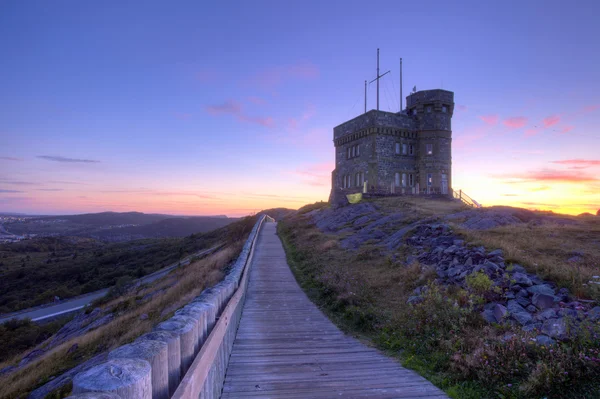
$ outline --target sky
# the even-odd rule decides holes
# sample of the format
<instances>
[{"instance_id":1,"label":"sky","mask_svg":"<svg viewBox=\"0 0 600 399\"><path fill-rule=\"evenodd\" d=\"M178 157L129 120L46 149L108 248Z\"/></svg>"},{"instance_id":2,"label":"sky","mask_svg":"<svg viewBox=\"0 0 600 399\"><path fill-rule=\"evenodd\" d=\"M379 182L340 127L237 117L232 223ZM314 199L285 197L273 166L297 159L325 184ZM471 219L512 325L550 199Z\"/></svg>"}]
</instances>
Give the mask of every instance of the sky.
<instances>
[{"instance_id":1,"label":"sky","mask_svg":"<svg viewBox=\"0 0 600 399\"><path fill-rule=\"evenodd\" d=\"M0 0L0 211L45 214L65 214L106 211L135 211L189 215L245 215L274 207L297 208L305 204L328 199L334 165L333 127L363 112L364 80L376 77L376 52L381 48L381 71L392 71L381 80L380 109L399 111L399 58L403 58L403 91L442 88L454 92L452 185L484 205L508 205L566 213L596 212L600 207L600 46L599 1L442 1L414 2L384 1L176 1L86 1ZM375 108L375 84L368 87L368 109Z\"/></svg>"}]
</instances>

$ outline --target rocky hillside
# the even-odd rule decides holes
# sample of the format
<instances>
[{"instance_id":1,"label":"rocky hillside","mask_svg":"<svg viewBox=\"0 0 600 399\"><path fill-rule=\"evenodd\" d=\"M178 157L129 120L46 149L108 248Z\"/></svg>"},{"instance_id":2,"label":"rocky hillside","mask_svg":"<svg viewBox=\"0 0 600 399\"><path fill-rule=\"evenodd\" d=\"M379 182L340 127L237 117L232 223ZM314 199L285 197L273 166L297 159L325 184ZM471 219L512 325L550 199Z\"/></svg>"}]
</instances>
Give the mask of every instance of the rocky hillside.
<instances>
[{"instance_id":1,"label":"rocky hillside","mask_svg":"<svg viewBox=\"0 0 600 399\"><path fill-rule=\"evenodd\" d=\"M288 245L288 254L295 265L298 278L313 291L316 286L321 292L322 304L347 320L361 319L361 329L370 331L388 350L390 345L412 352L422 345L426 324L453 314L457 319L440 324L432 333L439 341L417 351L416 355L445 357L443 374L450 373L457 381L468 376L496 387L506 383L502 390L510 393L509 397L530 397L524 394L559 392L572 374L587 377L572 370L564 370L561 377L550 383L546 371L538 369L544 358L537 352L546 348L565 348L565 362L574 361L568 354L576 347L589 359L597 359L598 343L589 344L599 332L600 308L596 302L600 297L600 218L593 216L575 217L508 207L470 209L450 200L411 198L387 198L334 208L318 204L301 209L298 214L284 221L282 234ZM486 361L488 365L497 360L496 371L490 370L491 376L482 375L480 362L487 358L486 349L514 345L532 353L524 358L517 368L506 371L499 365L512 361L499 349ZM468 343L459 336L449 338L443 328L481 336ZM307 240L319 253L319 261L306 252ZM585 365L592 374L598 371L597 363L591 360ZM439 348L446 340L463 349ZM409 332L407 325L414 323L423 316L423 324L415 324ZM422 341L408 345L414 338Z\"/></svg>"}]
</instances>

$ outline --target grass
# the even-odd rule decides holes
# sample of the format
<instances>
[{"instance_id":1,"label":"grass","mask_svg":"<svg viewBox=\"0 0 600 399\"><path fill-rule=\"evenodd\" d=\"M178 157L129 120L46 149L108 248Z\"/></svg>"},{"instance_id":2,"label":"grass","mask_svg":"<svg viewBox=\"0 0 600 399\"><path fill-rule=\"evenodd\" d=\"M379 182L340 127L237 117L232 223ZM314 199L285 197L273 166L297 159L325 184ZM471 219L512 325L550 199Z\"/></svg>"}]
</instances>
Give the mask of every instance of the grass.
<instances>
[{"instance_id":1,"label":"grass","mask_svg":"<svg viewBox=\"0 0 600 399\"><path fill-rule=\"evenodd\" d=\"M550 349L534 345L531 340L536 335L518 332L508 340L502 338L510 328L486 325L479 315L484 298L493 287L481 278L474 277L467 289L439 286L431 282L435 277L433 269L417 263L406 266L372 243L352 252L339 246L341 236L319 232L306 212L326 208L327 204L315 204L300 209L296 215L282 221L278 227L291 268L300 284L314 302L321 307L340 328L359 337L400 360L402 364L419 372L454 398L598 398L600 370L600 325L588 323L569 341ZM548 248L551 243L537 243L536 236L549 235L553 240L568 235L573 235L561 243L565 251L559 256L566 256L569 251L581 249L588 256L595 256L590 244L596 237L595 227L584 225L577 230L572 226L562 226L566 231L556 232L557 226L528 226L532 229L522 235L502 233L503 242L487 241L488 237L475 232L465 237L473 243L488 245L491 249L504 248L510 260L526 264L523 254ZM425 219L434 220L447 214L465 210L461 204L445 201L416 198L387 198L373 200L379 211L385 213L408 211L405 223ZM414 306L405 304L414 288L427 283L429 288L422 303ZM558 262L545 264L550 275L560 275ZM506 250L512 245L520 251ZM538 256L537 266L543 270ZM555 256L547 250L545 256ZM494 237L496 228L488 236Z\"/></svg>"},{"instance_id":2,"label":"grass","mask_svg":"<svg viewBox=\"0 0 600 399\"><path fill-rule=\"evenodd\" d=\"M171 316L174 311L187 303L205 288L214 284L222 279L224 270L239 254L244 241L239 241L214 254L176 270L151 286L141 288L106 303L103 308L115 312L115 320L83 336L72 339L53 349L21 370L7 376L0 377L0 386L5 387L0 394L0 398L23 398L31 391L49 380L52 376L56 376L98 354L132 341L139 336L149 331L159 322ZM144 304L138 302L145 294L162 291ZM10 361L0 364L1 368L19 361L21 354ZM76 343L78 347L76 351L68 352ZM140 317L147 314L145 319Z\"/></svg>"},{"instance_id":3,"label":"grass","mask_svg":"<svg viewBox=\"0 0 600 399\"><path fill-rule=\"evenodd\" d=\"M600 274L600 218L596 217L589 218L576 218L577 224L545 224L539 225L531 224L503 226L483 231L472 231L455 227L455 230L475 245L482 245L491 249L499 248L503 249L507 261L521 264L528 270L571 290L577 297L600 300L600 286L589 283L596 275Z\"/></svg>"}]
</instances>

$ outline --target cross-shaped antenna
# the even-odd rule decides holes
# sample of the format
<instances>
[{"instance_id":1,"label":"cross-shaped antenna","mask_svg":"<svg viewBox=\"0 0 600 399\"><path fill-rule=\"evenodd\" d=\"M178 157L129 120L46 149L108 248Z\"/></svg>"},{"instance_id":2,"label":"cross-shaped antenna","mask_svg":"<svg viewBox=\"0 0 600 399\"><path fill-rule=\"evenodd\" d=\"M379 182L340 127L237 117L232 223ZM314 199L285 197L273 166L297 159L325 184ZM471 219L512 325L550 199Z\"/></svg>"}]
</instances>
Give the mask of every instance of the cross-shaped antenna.
<instances>
[{"instance_id":1,"label":"cross-shaped antenna","mask_svg":"<svg viewBox=\"0 0 600 399\"><path fill-rule=\"evenodd\" d=\"M377 81L377 95L376 93L377 101L377 111L379 111L379 79L391 71L389 70L380 76L379 73L379 47L377 50L377 77L370 82L369 83L369 84L375 81Z\"/></svg>"}]
</instances>

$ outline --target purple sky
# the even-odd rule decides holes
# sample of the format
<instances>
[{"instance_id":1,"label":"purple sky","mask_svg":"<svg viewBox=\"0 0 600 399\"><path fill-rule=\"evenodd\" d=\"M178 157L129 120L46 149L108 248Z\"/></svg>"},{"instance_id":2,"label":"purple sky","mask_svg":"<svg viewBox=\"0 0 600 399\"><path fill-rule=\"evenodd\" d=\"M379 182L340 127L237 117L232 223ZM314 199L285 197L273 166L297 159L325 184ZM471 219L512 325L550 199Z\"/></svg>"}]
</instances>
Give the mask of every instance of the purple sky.
<instances>
[{"instance_id":1,"label":"purple sky","mask_svg":"<svg viewBox=\"0 0 600 399\"><path fill-rule=\"evenodd\" d=\"M600 24L600 2L584 1L422 2L280 1L224 2L158 2L4 1L0 5L0 211L43 213L73 213L105 210L240 215L274 206L296 207L328 197L333 160L332 127L363 112L363 81L375 77L376 49L381 47L381 68L392 72L382 79L380 108L395 111L399 106L398 58L404 58L404 90L442 88L455 92L456 108L453 121L453 185L486 205L504 204L574 213L600 209ZM369 88L369 108L375 108L375 85Z\"/></svg>"}]
</instances>

